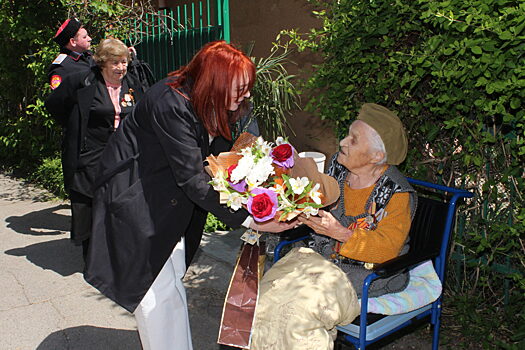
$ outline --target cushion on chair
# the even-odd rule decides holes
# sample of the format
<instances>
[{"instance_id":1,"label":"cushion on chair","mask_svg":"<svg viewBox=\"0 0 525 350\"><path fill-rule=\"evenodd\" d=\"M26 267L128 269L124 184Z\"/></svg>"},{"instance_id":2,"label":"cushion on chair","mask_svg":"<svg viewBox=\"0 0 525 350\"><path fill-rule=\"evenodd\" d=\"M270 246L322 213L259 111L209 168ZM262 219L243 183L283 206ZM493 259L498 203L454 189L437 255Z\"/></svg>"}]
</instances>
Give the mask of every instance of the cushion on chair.
<instances>
[{"instance_id":1,"label":"cushion on chair","mask_svg":"<svg viewBox=\"0 0 525 350\"><path fill-rule=\"evenodd\" d=\"M370 313L390 315L405 313L422 307L435 301L441 295L442 285L433 267L432 261L427 261L409 270L410 279L408 285L403 291L384 295L379 297L369 298L368 303L368 310Z\"/></svg>"},{"instance_id":2,"label":"cushion on chair","mask_svg":"<svg viewBox=\"0 0 525 350\"><path fill-rule=\"evenodd\" d=\"M309 248L294 248L271 268L266 273L261 280L252 337L252 350L332 350L336 332L336 325L350 323L360 312L356 294L351 284L342 270Z\"/></svg>"}]
</instances>

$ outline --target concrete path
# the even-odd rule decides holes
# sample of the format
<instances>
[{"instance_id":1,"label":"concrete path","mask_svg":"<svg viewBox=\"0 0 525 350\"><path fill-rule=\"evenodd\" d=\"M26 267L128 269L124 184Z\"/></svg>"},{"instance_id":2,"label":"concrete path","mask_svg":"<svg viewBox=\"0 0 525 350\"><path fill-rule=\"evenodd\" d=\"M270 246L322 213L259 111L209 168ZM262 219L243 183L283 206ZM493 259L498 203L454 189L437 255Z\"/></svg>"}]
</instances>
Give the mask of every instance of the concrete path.
<instances>
[{"instance_id":1,"label":"concrete path","mask_svg":"<svg viewBox=\"0 0 525 350\"><path fill-rule=\"evenodd\" d=\"M0 228L0 350L52 350L73 349L77 350L114 349L140 350L141 348L134 318L126 311L102 295L83 280L81 272L83 268L81 249L71 244L69 240L70 211L68 203L54 200L44 191L0 174L0 214L3 223ZM224 297L240 243L238 231L231 234L205 234L201 249L187 275L186 282L195 349L220 349L216 342Z\"/></svg>"},{"instance_id":2,"label":"concrete path","mask_svg":"<svg viewBox=\"0 0 525 350\"><path fill-rule=\"evenodd\" d=\"M126 311L102 295L83 280L81 272L83 268L81 248L71 244L69 238L70 212L68 203L54 200L47 192L4 175L0 174L0 293L0 350L111 350L115 349L140 350L141 346L134 318ZM229 233L205 234L199 251L185 278L194 346L194 350L214 350L227 348L216 344L223 302L240 245L240 230ZM425 331L423 336L409 335L383 349L429 349L430 334Z\"/></svg>"}]
</instances>

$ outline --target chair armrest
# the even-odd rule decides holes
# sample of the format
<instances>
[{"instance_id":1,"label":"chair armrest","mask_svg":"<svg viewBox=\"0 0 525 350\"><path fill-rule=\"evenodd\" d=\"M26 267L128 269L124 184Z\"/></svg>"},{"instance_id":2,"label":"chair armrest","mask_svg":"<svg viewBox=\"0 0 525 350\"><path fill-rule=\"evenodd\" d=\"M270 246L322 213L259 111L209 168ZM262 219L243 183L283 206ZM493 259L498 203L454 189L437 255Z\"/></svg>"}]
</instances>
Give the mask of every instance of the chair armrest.
<instances>
[{"instance_id":1,"label":"chair armrest","mask_svg":"<svg viewBox=\"0 0 525 350\"><path fill-rule=\"evenodd\" d=\"M309 235L312 231L307 225L302 224L294 228L284 231L280 234L281 241L291 241L299 238L305 236Z\"/></svg>"},{"instance_id":2,"label":"chair armrest","mask_svg":"<svg viewBox=\"0 0 525 350\"><path fill-rule=\"evenodd\" d=\"M426 252L428 253L408 253L401 256L397 257L375 266L373 270L380 278L385 278L404 271L413 267L425 261L433 258L439 254L439 252L435 253Z\"/></svg>"},{"instance_id":3,"label":"chair armrest","mask_svg":"<svg viewBox=\"0 0 525 350\"><path fill-rule=\"evenodd\" d=\"M281 253L283 248L287 245L293 244L293 243L308 239L310 236L311 229L306 225L301 225L297 227L289 230L287 230L282 232L280 236L281 240L275 248L274 251L273 263L277 262L281 257Z\"/></svg>"}]
</instances>

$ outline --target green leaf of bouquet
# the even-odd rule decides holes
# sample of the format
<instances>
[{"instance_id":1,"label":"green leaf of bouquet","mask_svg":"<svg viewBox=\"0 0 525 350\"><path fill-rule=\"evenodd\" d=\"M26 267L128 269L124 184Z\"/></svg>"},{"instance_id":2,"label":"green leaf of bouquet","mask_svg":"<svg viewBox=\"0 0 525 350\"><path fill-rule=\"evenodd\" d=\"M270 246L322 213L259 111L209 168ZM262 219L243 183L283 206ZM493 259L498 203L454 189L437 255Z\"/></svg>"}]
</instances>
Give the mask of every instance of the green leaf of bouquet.
<instances>
[{"instance_id":1,"label":"green leaf of bouquet","mask_svg":"<svg viewBox=\"0 0 525 350\"><path fill-rule=\"evenodd\" d=\"M304 191L302 192L305 193L309 193L311 190L313 186L313 181L310 181L308 185L306 186Z\"/></svg>"},{"instance_id":2,"label":"green leaf of bouquet","mask_svg":"<svg viewBox=\"0 0 525 350\"><path fill-rule=\"evenodd\" d=\"M286 188L285 196L289 199L293 197L294 193L293 194L293 190L289 184L288 184Z\"/></svg>"},{"instance_id":3,"label":"green leaf of bouquet","mask_svg":"<svg viewBox=\"0 0 525 350\"><path fill-rule=\"evenodd\" d=\"M291 206L286 208L285 207L283 211L287 213L288 213L292 212L298 208L296 207L298 206L295 205Z\"/></svg>"},{"instance_id":4,"label":"green leaf of bouquet","mask_svg":"<svg viewBox=\"0 0 525 350\"><path fill-rule=\"evenodd\" d=\"M300 204L299 205L298 203L297 208L304 208L308 206L310 207L317 208L321 208L322 206L322 204L318 204L311 202L305 202Z\"/></svg>"}]
</instances>

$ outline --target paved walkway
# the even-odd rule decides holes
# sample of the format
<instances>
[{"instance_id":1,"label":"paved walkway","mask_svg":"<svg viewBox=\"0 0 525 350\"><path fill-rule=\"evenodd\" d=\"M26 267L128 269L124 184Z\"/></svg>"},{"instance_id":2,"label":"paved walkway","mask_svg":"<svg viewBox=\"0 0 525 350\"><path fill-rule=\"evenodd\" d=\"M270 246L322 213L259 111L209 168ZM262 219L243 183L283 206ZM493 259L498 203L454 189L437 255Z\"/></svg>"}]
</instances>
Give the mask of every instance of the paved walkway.
<instances>
[{"instance_id":1,"label":"paved walkway","mask_svg":"<svg viewBox=\"0 0 525 350\"><path fill-rule=\"evenodd\" d=\"M54 200L44 191L0 174L0 289L0 350L111 350L116 349L137 350L141 348L134 318L126 311L102 295L83 280L81 272L83 267L81 248L73 246L69 240L70 211L68 203ZM199 251L185 278L187 290L194 347L195 350L207 350L226 349L216 344L223 302L240 243L238 230L228 234L221 233L205 234ZM429 349L430 335L426 331L424 336L410 335L382 349Z\"/></svg>"},{"instance_id":2,"label":"paved walkway","mask_svg":"<svg viewBox=\"0 0 525 350\"><path fill-rule=\"evenodd\" d=\"M0 350L53 350L72 349L77 350L112 349L141 350L134 318L126 311L103 296L83 280L81 272L83 267L81 248L72 245L69 240L70 209L67 203L54 200L43 191L0 174L0 214L3 223L0 228ZM202 248L188 272L185 282L187 289L195 349L220 349L216 342L224 297L240 242L238 231L231 234L205 234L202 244Z\"/></svg>"}]
</instances>

